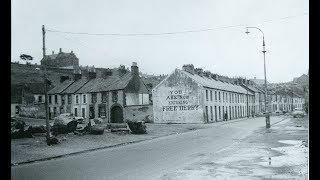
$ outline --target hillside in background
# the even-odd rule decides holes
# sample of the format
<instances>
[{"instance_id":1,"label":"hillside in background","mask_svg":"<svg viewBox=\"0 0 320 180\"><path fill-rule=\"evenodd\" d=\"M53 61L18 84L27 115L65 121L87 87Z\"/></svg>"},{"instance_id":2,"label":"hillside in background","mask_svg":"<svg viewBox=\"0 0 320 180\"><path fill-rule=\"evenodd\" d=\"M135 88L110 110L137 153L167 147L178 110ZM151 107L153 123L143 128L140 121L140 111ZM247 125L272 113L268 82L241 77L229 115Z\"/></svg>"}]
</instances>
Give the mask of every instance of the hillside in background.
<instances>
[{"instance_id":1,"label":"hillside in background","mask_svg":"<svg viewBox=\"0 0 320 180\"><path fill-rule=\"evenodd\" d=\"M20 84L39 83L43 83L43 75L42 70L36 70L40 68L40 65L32 64L25 64L11 63L11 84L13 85ZM50 81L51 81L53 86L57 85L58 84L60 80L60 76L68 76L72 79L73 70L71 69L53 68L48 68L47 71L47 76ZM166 76L167 75L152 75L144 74L140 72L141 77L144 82L150 89L155 86L163 80ZM103 73L108 68L95 68L97 75L97 77L101 77ZM83 76L87 75L89 66L80 66ZM110 69L114 75L119 73L119 68L112 68L113 69ZM123 68L127 71L130 71L128 66Z\"/></svg>"},{"instance_id":2,"label":"hillside in background","mask_svg":"<svg viewBox=\"0 0 320 180\"><path fill-rule=\"evenodd\" d=\"M38 70L36 69L41 67L39 65L27 64L29 65L23 64L11 63L11 84L33 83L42 83L44 82L42 70ZM64 75L68 75L67 73L57 72L53 70L47 70L47 75L48 79L52 82L52 85L55 85L59 83L60 77L60 76Z\"/></svg>"},{"instance_id":3,"label":"hillside in background","mask_svg":"<svg viewBox=\"0 0 320 180\"><path fill-rule=\"evenodd\" d=\"M11 62L11 84L34 83L43 83L43 75L41 71L36 69L40 67L40 65L32 64L20 64ZM309 75L304 74L299 77L294 78L292 81L284 83L268 83L268 89L273 90L277 90L285 88L286 89L290 89L302 96L304 96L306 91L309 89ZM54 86L58 84L60 80L60 76L67 76L72 77L73 71L72 69L52 68L47 68L47 76ZM151 89L161 82L167 75L150 75L140 72L140 75L144 83ZM107 68L95 68L98 77L102 75ZM88 66L80 66L83 75L86 75L88 72ZM116 74L119 73L119 68L112 68L111 71ZM222 76L218 76L220 80L226 81L229 79ZM257 83L259 87L263 88L263 83ZM129 67L124 67L125 71L130 71Z\"/></svg>"}]
</instances>

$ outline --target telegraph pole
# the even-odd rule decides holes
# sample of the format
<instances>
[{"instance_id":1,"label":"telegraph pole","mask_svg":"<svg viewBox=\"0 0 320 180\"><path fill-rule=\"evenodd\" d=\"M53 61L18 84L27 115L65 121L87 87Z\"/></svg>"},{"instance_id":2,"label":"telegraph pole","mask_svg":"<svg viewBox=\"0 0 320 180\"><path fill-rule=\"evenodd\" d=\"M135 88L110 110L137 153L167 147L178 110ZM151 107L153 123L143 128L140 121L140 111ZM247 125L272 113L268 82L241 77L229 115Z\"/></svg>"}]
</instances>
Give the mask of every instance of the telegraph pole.
<instances>
[{"instance_id":1,"label":"telegraph pole","mask_svg":"<svg viewBox=\"0 0 320 180\"><path fill-rule=\"evenodd\" d=\"M49 115L48 100L47 83L46 70L46 66L44 62L42 65L43 66L44 74L44 83L45 99L45 105L46 121L46 135L47 143L50 138L50 132ZM42 33L43 39L42 37L43 45L43 49L42 47L43 53L43 60L45 60L46 53L45 44L45 27L46 26L42 25Z\"/></svg>"}]
</instances>

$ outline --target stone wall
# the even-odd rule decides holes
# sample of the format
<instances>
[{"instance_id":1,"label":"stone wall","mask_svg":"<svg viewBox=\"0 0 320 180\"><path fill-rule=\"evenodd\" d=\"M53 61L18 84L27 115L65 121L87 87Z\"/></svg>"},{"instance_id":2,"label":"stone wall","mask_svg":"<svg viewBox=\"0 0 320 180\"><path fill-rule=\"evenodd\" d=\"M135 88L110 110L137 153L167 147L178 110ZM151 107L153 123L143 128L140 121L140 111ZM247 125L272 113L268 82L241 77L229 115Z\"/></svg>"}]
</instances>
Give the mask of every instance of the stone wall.
<instances>
[{"instance_id":1,"label":"stone wall","mask_svg":"<svg viewBox=\"0 0 320 180\"><path fill-rule=\"evenodd\" d=\"M144 120L142 121L149 122L153 122L153 109L152 105L135 105L133 106L126 106L124 109L124 120L139 121Z\"/></svg>"}]
</instances>

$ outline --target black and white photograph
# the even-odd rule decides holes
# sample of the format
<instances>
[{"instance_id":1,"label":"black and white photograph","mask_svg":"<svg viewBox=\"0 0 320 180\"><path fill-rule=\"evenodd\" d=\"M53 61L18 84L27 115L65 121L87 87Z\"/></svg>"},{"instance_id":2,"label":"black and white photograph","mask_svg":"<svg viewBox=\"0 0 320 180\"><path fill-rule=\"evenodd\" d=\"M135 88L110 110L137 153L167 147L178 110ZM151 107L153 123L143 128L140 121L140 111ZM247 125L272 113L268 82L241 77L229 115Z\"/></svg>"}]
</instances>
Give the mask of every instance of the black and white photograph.
<instances>
[{"instance_id":1,"label":"black and white photograph","mask_svg":"<svg viewBox=\"0 0 320 180\"><path fill-rule=\"evenodd\" d=\"M191 180L224 180L309 179L309 1L302 0L91 0L11 0L11 46L10 59L11 93L10 104L11 124L9 132L11 180Z\"/></svg>"}]
</instances>

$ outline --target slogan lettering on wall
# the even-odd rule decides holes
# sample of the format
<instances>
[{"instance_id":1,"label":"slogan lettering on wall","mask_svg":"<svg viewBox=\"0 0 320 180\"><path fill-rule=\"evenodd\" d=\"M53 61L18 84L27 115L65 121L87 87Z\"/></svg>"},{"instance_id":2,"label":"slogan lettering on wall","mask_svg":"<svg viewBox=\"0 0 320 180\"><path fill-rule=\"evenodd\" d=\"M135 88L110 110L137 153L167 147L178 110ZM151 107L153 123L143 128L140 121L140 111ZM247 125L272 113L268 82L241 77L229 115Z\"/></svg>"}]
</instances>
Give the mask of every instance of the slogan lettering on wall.
<instances>
[{"instance_id":1,"label":"slogan lettering on wall","mask_svg":"<svg viewBox=\"0 0 320 180\"><path fill-rule=\"evenodd\" d=\"M190 104L190 98L189 94L191 94L187 91L179 90L175 90L173 91L169 91L169 95L166 98L167 103L168 101L168 106L163 106L162 109L164 111L183 111L198 110L199 105Z\"/></svg>"}]
</instances>

